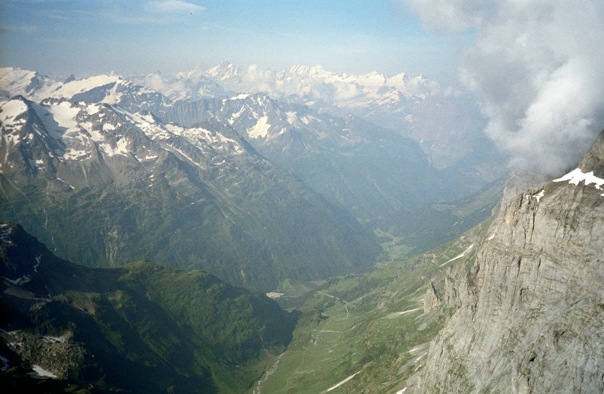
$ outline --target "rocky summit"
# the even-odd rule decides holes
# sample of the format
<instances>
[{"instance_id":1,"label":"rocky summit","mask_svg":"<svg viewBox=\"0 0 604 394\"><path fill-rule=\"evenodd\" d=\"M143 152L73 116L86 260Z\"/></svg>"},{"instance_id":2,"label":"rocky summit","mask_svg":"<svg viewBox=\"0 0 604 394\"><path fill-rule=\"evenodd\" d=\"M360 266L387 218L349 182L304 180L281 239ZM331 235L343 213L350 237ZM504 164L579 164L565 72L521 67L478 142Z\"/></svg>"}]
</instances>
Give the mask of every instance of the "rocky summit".
<instances>
[{"instance_id":1,"label":"rocky summit","mask_svg":"<svg viewBox=\"0 0 604 394\"><path fill-rule=\"evenodd\" d=\"M444 293L459 295L452 302L461 305L431 345L426 365L414 388L414 392L450 392L579 393L599 393L604 391L604 220L604 131L575 170L538 188L526 191L504 203L484 239L471 270L460 272L456 281L447 281L454 289L446 289Z\"/></svg>"}]
</instances>

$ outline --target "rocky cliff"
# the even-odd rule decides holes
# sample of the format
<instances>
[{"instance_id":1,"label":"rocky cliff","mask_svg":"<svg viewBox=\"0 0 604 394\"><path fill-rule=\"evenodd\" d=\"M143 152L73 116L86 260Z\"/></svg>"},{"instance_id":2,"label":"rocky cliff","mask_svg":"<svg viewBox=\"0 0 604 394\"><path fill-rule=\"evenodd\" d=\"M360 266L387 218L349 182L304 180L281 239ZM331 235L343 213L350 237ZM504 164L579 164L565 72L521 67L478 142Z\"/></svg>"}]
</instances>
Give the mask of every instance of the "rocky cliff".
<instances>
[{"instance_id":1,"label":"rocky cliff","mask_svg":"<svg viewBox=\"0 0 604 394\"><path fill-rule=\"evenodd\" d=\"M461 306L431 344L426 366L414 391L432 393L475 392L556 393L604 393L604 189L604 131L598 138L577 169L560 178L505 201L482 243L471 271L455 283Z\"/></svg>"}]
</instances>

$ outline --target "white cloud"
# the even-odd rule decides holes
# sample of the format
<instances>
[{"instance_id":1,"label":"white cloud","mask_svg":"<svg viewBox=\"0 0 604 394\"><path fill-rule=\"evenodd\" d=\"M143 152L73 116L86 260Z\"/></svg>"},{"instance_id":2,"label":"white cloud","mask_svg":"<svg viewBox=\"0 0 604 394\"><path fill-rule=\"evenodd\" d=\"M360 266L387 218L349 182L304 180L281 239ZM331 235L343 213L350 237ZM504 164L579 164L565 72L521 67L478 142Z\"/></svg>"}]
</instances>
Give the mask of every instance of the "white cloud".
<instances>
[{"instance_id":1,"label":"white cloud","mask_svg":"<svg viewBox=\"0 0 604 394\"><path fill-rule=\"evenodd\" d=\"M151 12L155 13L164 14L168 14L172 15L177 14L196 13L200 12L204 10L204 8L198 5L189 2L177 0L164 0L162 1L152 1L146 4L146 9Z\"/></svg>"},{"instance_id":2,"label":"white cloud","mask_svg":"<svg viewBox=\"0 0 604 394\"><path fill-rule=\"evenodd\" d=\"M502 0L495 2L486 2L479 0L465 0L454 2L442 0L425 1L408 0L427 25L447 30L471 29L475 37L474 44L466 55L460 74L466 85L478 95L482 109L489 119L486 132L510 157L510 163L515 168L540 170L544 172L559 172L575 164L604 125L604 59L604 53L601 49L601 42L604 35L604 3L600 0L586 0L578 2L538 0Z\"/></svg>"}]
</instances>

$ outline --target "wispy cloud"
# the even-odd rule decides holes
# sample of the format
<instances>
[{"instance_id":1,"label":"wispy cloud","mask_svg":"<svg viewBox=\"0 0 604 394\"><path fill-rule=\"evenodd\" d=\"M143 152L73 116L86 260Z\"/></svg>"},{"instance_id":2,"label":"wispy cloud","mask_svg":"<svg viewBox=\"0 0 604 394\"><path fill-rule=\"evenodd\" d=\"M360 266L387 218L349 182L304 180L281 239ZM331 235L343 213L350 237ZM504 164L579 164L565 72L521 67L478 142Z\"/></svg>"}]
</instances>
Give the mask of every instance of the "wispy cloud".
<instances>
[{"instance_id":1,"label":"wispy cloud","mask_svg":"<svg viewBox=\"0 0 604 394\"><path fill-rule=\"evenodd\" d=\"M204 11L203 7L189 2L177 0L164 0L162 1L153 1L146 3L144 8L148 11L152 13L167 14L173 15L178 14L193 14L198 13Z\"/></svg>"},{"instance_id":2,"label":"wispy cloud","mask_svg":"<svg viewBox=\"0 0 604 394\"><path fill-rule=\"evenodd\" d=\"M16 31L20 32L33 33L37 31L38 30L37 26L31 25L1 25L0 27L0 31L6 32L11 31Z\"/></svg>"}]
</instances>

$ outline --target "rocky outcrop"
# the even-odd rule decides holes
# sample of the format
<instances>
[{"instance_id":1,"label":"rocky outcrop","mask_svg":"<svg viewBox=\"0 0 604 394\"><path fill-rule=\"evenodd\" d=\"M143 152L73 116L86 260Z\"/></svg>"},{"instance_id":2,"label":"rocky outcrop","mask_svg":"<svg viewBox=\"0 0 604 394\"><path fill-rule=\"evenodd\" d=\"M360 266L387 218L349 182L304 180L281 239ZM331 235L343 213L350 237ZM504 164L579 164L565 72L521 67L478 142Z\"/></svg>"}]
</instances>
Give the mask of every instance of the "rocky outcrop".
<instances>
[{"instance_id":1,"label":"rocky outcrop","mask_svg":"<svg viewBox=\"0 0 604 394\"><path fill-rule=\"evenodd\" d=\"M427 290L422 299L423 303L423 308L425 314L436 307L441 304L441 298L437 289L432 281L429 285Z\"/></svg>"},{"instance_id":2,"label":"rocky outcrop","mask_svg":"<svg viewBox=\"0 0 604 394\"><path fill-rule=\"evenodd\" d=\"M483 241L472 269L466 280L459 282L457 290L461 306L432 343L424 371L414 392L441 393L465 392L562 393L604 393L604 193L598 180L604 170L604 135L602 133L579 167L584 180L566 177L525 192L505 202Z\"/></svg>"}]
</instances>

